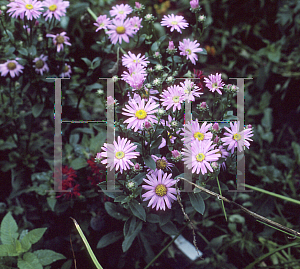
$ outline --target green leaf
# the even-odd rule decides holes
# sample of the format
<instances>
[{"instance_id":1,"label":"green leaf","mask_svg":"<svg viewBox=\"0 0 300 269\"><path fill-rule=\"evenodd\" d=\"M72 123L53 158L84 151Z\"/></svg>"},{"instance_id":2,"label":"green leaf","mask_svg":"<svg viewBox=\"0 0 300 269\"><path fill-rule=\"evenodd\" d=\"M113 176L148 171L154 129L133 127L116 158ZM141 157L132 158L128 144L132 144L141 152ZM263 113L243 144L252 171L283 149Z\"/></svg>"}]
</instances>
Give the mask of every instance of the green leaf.
<instances>
[{"instance_id":1,"label":"green leaf","mask_svg":"<svg viewBox=\"0 0 300 269\"><path fill-rule=\"evenodd\" d=\"M97 245L97 248L103 248L109 245L114 243L123 237L123 233L120 231L113 231L115 232L111 232L103 236L99 241Z\"/></svg>"},{"instance_id":2,"label":"green leaf","mask_svg":"<svg viewBox=\"0 0 300 269\"><path fill-rule=\"evenodd\" d=\"M11 212L8 212L3 219L1 223L1 227L0 230L1 234L1 238L2 244L6 244L10 245L11 244L15 244L15 242L19 235L17 232L18 231L18 227L16 222L12 216Z\"/></svg>"},{"instance_id":3,"label":"green leaf","mask_svg":"<svg viewBox=\"0 0 300 269\"><path fill-rule=\"evenodd\" d=\"M52 211L54 211L55 205L57 201L57 199L49 197L47 197L47 203L49 207L50 207Z\"/></svg>"},{"instance_id":4,"label":"green leaf","mask_svg":"<svg viewBox=\"0 0 300 269\"><path fill-rule=\"evenodd\" d=\"M143 178L145 178L146 172L141 172L143 173L140 173L133 178L132 180L134 181L139 185L143 182Z\"/></svg>"},{"instance_id":5,"label":"green leaf","mask_svg":"<svg viewBox=\"0 0 300 269\"><path fill-rule=\"evenodd\" d=\"M17 256L20 254L16 252L16 250L15 245L11 244L3 244L5 245L0 245L0 257L9 256Z\"/></svg>"},{"instance_id":6,"label":"green leaf","mask_svg":"<svg viewBox=\"0 0 300 269\"><path fill-rule=\"evenodd\" d=\"M272 108L266 108L264 111L264 115L261 121L262 125L266 130L266 131L270 131L272 128L273 119L272 116Z\"/></svg>"},{"instance_id":7,"label":"green leaf","mask_svg":"<svg viewBox=\"0 0 300 269\"><path fill-rule=\"evenodd\" d=\"M90 151L96 154L97 153L101 151L101 147L102 147L107 137L106 133L103 129L101 132L100 130L96 137L91 138L90 143Z\"/></svg>"},{"instance_id":8,"label":"green leaf","mask_svg":"<svg viewBox=\"0 0 300 269\"><path fill-rule=\"evenodd\" d=\"M292 146L297 164L300 165L300 145L297 143L293 141L292 144Z\"/></svg>"},{"instance_id":9,"label":"green leaf","mask_svg":"<svg viewBox=\"0 0 300 269\"><path fill-rule=\"evenodd\" d=\"M14 42L14 36L11 31L10 32L7 28L5 32L8 34L8 35L11 41Z\"/></svg>"},{"instance_id":10,"label":"green leaf","mask_svg":"<svg viewBox=\"0 0 300 269\"><path fill-rule=\"evenodd\" d=\"M46 249L41 249L43 250L38 250L34 252L33 252L39 260L40 264L44 266L49 265L54 262L58 260L65 259L67 258L63 255L54 251Z\"/></svg>"},{"instance_id":11,"label":"green leaf","mask_svg":"<svg viewBox=\"0 0 300 269\"><path fill-rule=\"evenodd\" d=\"M146 165L147 166L151 169L155 171L156 167L156 164L152 157L149 155L143 158L144 160L144 162Z\"/></svg>"},{"instance_id":12,"label":"green leaf","mask_svg":"<svg viewBox=\"0 0 300 269\"><path fill-rule=\"evenodd\" d=\"M178 233L178 231L174 223L170 221L165 224L159 227L162 229L163 233L164 231L166 234L173 235L177 235Z\"/></svg>"},{"instance_id":13,"label":"green leaf","mask_svg":"<svg viewBox=\"0 0 300 269\"><path fill-rule=\"evenodd\" d=\"M86 160L82 158L79 158L79 157L75 159L71 162L71 165L70 165L73 169L78 170L87 166L88 166L88 164Z\"/></svg>"},{"instance_id":14,"label":"green leaf","mask_svg":"<svg viewBox=\"0 0 300 269\"><path fill-rule=\"evenodd\" d=\"M23 259L18 258L18 264L17 264L19 269L43 269L43 267L39 261L35 254L31 253L25 253L23 257Z\"/></svg>"},{"instance_id":15,"label":"green leaf","mask_svg":"<svg viewBox=\"0 0 300 269\"><path fill-rule=\"evenodd\" d=\"M119 220L123 220L124 221L128 219L128 218L129 217L124 214L123 213L114 203L109 202L105 202L105 208L108 214L112 217Z\"/></svg>"},{"instance_id":16,"label":"green leaf","mask_svg":"<svg viewBox=\"0 0 300 269\"><path fill-rule=\"evenodd\" d=\"M144 221L146 221L146 213L144 208L140 203L135 200L133 200L129 203L129 207L133 214L137 217Z\"/></svg>"},{"instance_id":17,"label":"green leaf","mask_svg":"<svg viewBox=\"0 0 300 269\"><path fill-rule=\"evenodd\" d=\"M37 118L42 112L44 108L44 104L39 103L35 104L32 108L32 113L35 118Z\"/></svg>"},{"instance_id":18,"label":"green leaf","mask_svg":"<svg viewBox=\"0 0 300 269\"><path fill-rule=\"evenodd\" d=\"M40 240L44 234L47 229L48 228L38 228L28 232L23 238L21 241L22 245L27 246L29 244L34 244Z\"/></svg>"},{"instance_id":19,"label":"green leaf","mask_svg":"<svg viewBox=\"0 0 300 269\"><path fill-rule=\"evenodd\" d=\"M91 66L92 62L87 58L81 58L87 65L89 68Z\"/></svg>"},{"instance_id":20,"label":"green leaf","mask_svg":"<svg viewBox=\"0 0 300 269\"><path fill-rule=\"evenodd\" d=\"M167 210L165 211L161 211L159 215L159 222L160 226L162 226L169 222L171 218L172 214L171 215L171 210Z\"/></svg>"},{"instance_id":21,"label":"green leaf","mask_svg":"<svg viewBox=\"0 0 300 269\"><path fill-rule=\"evenodd\" d=\"M158 215L154 214L148 214L147 217L147 222L152 223L159 223L160 218L159 217Z\"/></svg>"},{"instance_id":22,"label":"green leaf","mask_svg":"<svg viewBox=\"0 0 300 269\"><path fill-rule=\"evenodd\" d=\"M201 195L199 194L201 193L190 193L192 192L188 193L189 195L190 200L193 207L196 211L203 215L203 214L205 210L205 204Z\"/></svg>"},{"instance_id":23,"label":"green leaf","mask_svg":"<svg viewBox=\"0 0 300 269\"><path fill-rule=\"evenodd\" d=\"M141 222L140 221L132 233L128 233L125 237L125 238L122 244L122 248L123 252L125 252L129 249L133 242L135 238L141 230L142 228L143 223Z\"/></svg>"}]
</instances>

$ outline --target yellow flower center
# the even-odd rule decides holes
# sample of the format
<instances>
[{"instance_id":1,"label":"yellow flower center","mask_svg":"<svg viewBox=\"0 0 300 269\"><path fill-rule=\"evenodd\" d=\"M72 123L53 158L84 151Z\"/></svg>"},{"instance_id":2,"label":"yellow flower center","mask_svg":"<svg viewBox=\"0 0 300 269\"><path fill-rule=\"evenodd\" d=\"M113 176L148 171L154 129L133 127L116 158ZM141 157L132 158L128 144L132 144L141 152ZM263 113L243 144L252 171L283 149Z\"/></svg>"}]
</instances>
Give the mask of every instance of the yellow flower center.
<instances>
[{"instance_id":1,"label":"yellow flower center","mask_svg":"<svg viewBox=\"0 0 300 269\"><path fill-rule=\"evenodd\" d=\"M59 44L63 44L65 40L63 36L60 35L56 37L56 42Z\"/></svg>"},{"instance_id":2,"label":"yellow flower center","mask_svg":"<svg viewBox=\"0 0 300 269\"><path fill-rule=\"evenodd\" d=\"M187 49L185 50L190 56L191 54L192 53L190 49Z\"/></svg>"},{"instance_id":3,"label":"yellow flower center","mask_svg":"<svg viewBox=\"0 0 300 269\"><path fill-rule=\"evenodd\" d=\"M117 153L116 151L115 157L118 159L122 159L125 155L126 154L122 151L118 151Z\"/></svg>"},{"instance_id":4,"label":"yellow flower center","mask_svg":"<svg viewBox=\"0 0 300 269\"><path fill-rule=\"evenodd\" d=\"M176 21L172 21L171 24L173 25L177 25L179 23Z\"/></svg>"},{"instance_id":5,"label":"yellow flower center","mask_svg":"<svg viewBox=\"0 0 300 269\"><path fill-rule=\"evenodd\" d=\"M135 114L136 118L141 119L145 119L147 116L147 112L145 110L141 109L142 110L137 110Z\"/></svg>"},{"instance_id":6,"label":"yellow flower center","mask_svg":"<svg viewBox=\"0 0 300 269\"><path fill-rule=\"evenodd\" d=\"M204 138L204 134L199 132L195 132L194 134L194 138L199 140L200 141L201 139L201 142Z\"/></svg>"},{"instance_id":7,"label":"yellow flower center","mask_svg":"<svg viewBox=\"0 0 300 269\"><path fill-rule=\"evenodd\" d=\"M54 4L49 6L49 10L53 12L57 9L57 6Z\"/></svg>"},{"instance_id":8,"label":"yellow flower center","mask_svg":"<svg viewBox=\"0 0 300 269\"><path fill-rule=\"evenodd\" d=\"M14 70L16 68L16 64L14 62L10 62L7 64L7 68L10 70Z\"/></svg>"},{"instance_id":9,"label":"yellow flower center","mask_svg":"<svg viewBox=\"0 0 300 269\"><path fill-rule=\"evenodd\" d=\"M218 87L217 83L213 83L212 86L213 88L217 88Z\"/></svg>"},{"instance_id":10,"label":"yellow flower center","mask_svg":"<svg viewBox=\"0 0 300 269\"><path fill-rule=\"evenodd\" d=\"M122 14L124 14L124 12L125 11L121 10L117 13Z\"/></svg>"},{"instance_id":11,"label":"yellow flower center","mask_svg":"<svg viewBox=\"0 0 300 269\"><path fill-rule=\"evenodd\" d=\"M39 69L43 68L44 64L44 61L43 60L38 60L35 64L35 66L38 70Z\"/></svg>"},{"instance_id":12,"label":"yellow flower center","mask_svg":"<svg viewBox=\"0 0 300 269\"><path fill-rule=\"evenodd\" d=\"M119 26L117 27L116 28L116 32L119 34L124 34L126 30L124 26Z\"/></svg>"},{"instance_id":13,"label":"yellow flower center","mask_svg":"<svg viewBox=\"0 0 300 269\"><path fill-rule=\"evenodd\" d=\"M202 153L200 153L196 155L196 158L198 162L202 162L205 158L205 155Z\"/></svg>"},{"instance_id":14,"label":"yellow flower center","mask_svg":"<svg viewBox=\"0 0 300 269\"><path fill-rule=\"evenodd\" d=\"M155 189L155 193L159 196L161 197L166 195L167 193L167 187L166 189L165 185L161 184L158 184Z\"/></svg>"},{"instance_id":15,"label":"yellow flower center","mask_svg":"<svg viewBox=\"0 0 300 269\"><path fill-rule=\"evenodd\" d=\"M33 5L31 4L27 4L25 5L26 9L30 10L33 9Z\"/></svg>"},{"instance_id":16,"label":"yellow flower center","mask_svg":"<svg viewBox=\"0 0 300 269\"><path fill-rule=\"evenodd\" d=\"M173 136L168 132L168 135L171 140Z\"/></svg>"},{"instance_id":17,"label":"yellow flower center","mask_svg":"<svg viewBox=\"0 0 300 269\"><path fill-rule=\"evenodd\" d=\"M156 162L156 168L159 169L164 170L167 166L167 162L166 161L162 159L158 159Z\"/></svg>"},{"instance_id":18,"label":"yellow flower center","mask_svg":"<svg viewBox=\"0 0 300 269\"><path fill-rule=\"evenodd\" d=\"M171 99L175 102L173 103L179 103L180 99L179 101L179 96L175 96Z\"/></svg>"},{"instance_id":19,"label":"yellow flower center","mask_svg":"<svg viewBox=\"0 0 300 269\"><path fill-rule=\"evenodd\" d=\"M241 135L237 133L235 135L234 133L233 139L237 141L239 141L241 139Z\"/></svg>"}]
</instances>

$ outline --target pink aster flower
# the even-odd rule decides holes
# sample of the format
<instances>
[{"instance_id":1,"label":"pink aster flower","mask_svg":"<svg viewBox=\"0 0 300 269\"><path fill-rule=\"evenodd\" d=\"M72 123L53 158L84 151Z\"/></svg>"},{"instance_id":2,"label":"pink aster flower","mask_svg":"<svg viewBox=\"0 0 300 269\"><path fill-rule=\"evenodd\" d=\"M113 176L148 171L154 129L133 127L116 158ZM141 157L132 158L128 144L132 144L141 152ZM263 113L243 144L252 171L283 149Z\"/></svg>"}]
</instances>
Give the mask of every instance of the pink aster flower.
<instances>
[{"instance_id":1,"label":"pink aster flower","mask_svg":"<svg viewBox=\"0 0 300 269\"><path fill-rule=\"evenodd\" d=\"M64 65L61 75L60 73L60 77L64 78L65 77L70 77L71 73L72 73L71 66L67 64L65 64L65 67Z\"/></svg>"},{"instance_id":2,"label":"pink aster flower","mask_svg":"<svg viewBox=\"0 0 300 269\"><path fill-rule=\"evenodd\" d=\"M240 122L238 121L239 122L234 122L234 124L230 122L230 129L226 127L223 127L228 131L223 134L227 137L220 138L222 142L224 142L223 146L228 146L227 151L231 150L231 153L233 153L235 148L237 147L240 153L243 149L242 146L246 146L249 150L250 143L248 142L253 140L249 138L253 136L252 130L251 128L247 128L240 132L239 133Z\"/></svg>"},{"instance_id":3,"label":"pink aster flower","mask_svg":"<svg viewBox=\"0 0 300 269\"><path fill-rule=\"evenodd\" d=\"M179 45L180 55L186 56L187 59L191 59L189 60L195 65L198 58L196 54L198 52L200 52L204 50L201 48L197 48L201 45L195 41L190 41L190 39L183 39L183 42L179 41Z\"/></svg>"},{"instance_id":4,"label":"pink aster flower","mask_svg":"<svg viewBox=\"0 0 300 269\"><path fill-rule=\"evenodd\" d=\"M216 152L221 154L221 158L224 158L226 161L226 159L229 155L229 151L228 153L225 148L221 145L222 146L217 147L220 149L218 150L220 151ZM225 170L226 168L226 163L225 161L219 166Z\"/></svg>"},{"instance_id":5,"label":"pink aster flower","mask_svg":"<svg viewBox=\"0 0 300 269\"><path fill-rule=\"evenodd\" d=\"M23 20L25 15L26 16L28 20L37 19L40 15L42 13L43 7L43 3L39 1L35 0L17 0L13 2L12 2L7 5L10 9L8 11L13 18L17 18L19 15L22 20Z\"/></svg>"},{"instance_id":6,"label":"pink aster flower","mask_svg":"<svg viewBox=\"0 0 300 269\"><path fill-rule=\"evenodd\" d=\"M123 80L131 86L133 91L139 89L141 89L146 78L146 72L142 65L140 64L139 64L135 66L133 65L129 68L129 72L125 71L123 73L121 76Z\"/></svg>"},{"instance_id":7,"label":"pink aster flower","mask_svg":"<svg viewBox=\"0 0 300 269\"><path fill-rule=\"evenodd\" d=\"M207 174L207 168L210 172L214 172L209 162L213 162L218 160L221 156L221 154L217 153L220 149L214 149L215 145L212 145L213 141L206 141L202 143L196 140L197 141L192 141L192 143L185 148L184 147L183 152L184 157L183 159L185 163L189 169L192 169L192 173L196 173L199 174L201 169L203 176L206 172Z\"/></svg>"},{"instance_id":8,"label":"pink aster flower","mask_svg":"<svg viewBox=\"0 0 300 269\"><path fill-rule=\"evenodd\" d=\"M148 206L149 208L152 204L153 209L156 205L156 210L160 209L165 210L165 204L171 210L171 203L175 200L177 200L176 196L176 188L171 188L176 182L176 180L172 179L172 174L164 173L160 170L155 174L146 175L148 179L144 178L143 181L149 185L142 185L143 190L144 189L148 191L141 196L144 198L143 201L149 201Z\"/></svg>"},{"instance_id":9,"label":"pink aster flower","mask_svg":"<svg viewBox=\"0 0 300 269\"><path fill-rule=\"evenodd\" d=\"M195 101L195 97L200 97L201 93L202 94L204 93L199 92L200 90L198 86L196 86L196 84L189 79L187 79L183 82L180 82L180 84L184 91L185 95L185 100L189 101L187 102L194 101Z\"/></svg>"},{"instance_id":10,"label":"pink aster flower","mask_svg":"<svg viewBox=\"0 0 300 269\"><path fill-rule=\"evenodd\" d=\"M52 18L53 16L58 20L60 21L60 18L66 14L66 8L69 7L69 1L55 0L45 0L43 3L43 5L47 7L47 11L42 15L45 16L45 21Z\"/></svg>"},{"instance_id":11,"label":"pink aster flower","mask_svg":"<svg viewBox=\"0 0 300 269\"><path fill-rule=\"evenodd\" d=\"M174 113L176 109L180 110L181 108L181 103L183 103L185 98L184 92L182 88L183 87L181 87L177 85L173 85L175 86L170 86L166 89L168 90L164 90L161 95L162 98L160 100L162 101L162 105L165 106L166 106L166 110L171 109L169 108L173 107L173 111Z\"/></svg>"},{"instance_id":12,"label":"pink aster flower","mask_svg":"<svg viewBox=\"0 0 300 269\"><path fill-rule=\"evenodd\" d=\"M101 163L103 164L107 164L107 165L112 171L115 166L116 171L120 170L122 174L124 169L125 170L130 169L130 166L134 166L134 165L131 161L131 159L137 158L140 154L141 153L133 151L138 147L132 143L131 142L131 141L126 138L122 138L118 135L117 142L115 140L113 144L114 145L110 144L104 143L102 150L105 152L101 152L101 157L105 157L107 159L102 160ZM110 156L114 156L113 158Z\"/></svg>"},{"instance_id":13,"label":"pink aster flower","mask_svg":"<svg viewBox=\"0 0 300 269\"><path fill-rule=\"evenodd\" d=\"M145 100L140 98L137 100L132 99L128 101L128 106L126 103L125 107L127 107L122 109L126 112L122 112L122 114L126 116L130 116L130 118L124 121L124 123L128 123L127 129L132 128L133 128L135 133L138 129L142 130L143 129L143 125L144 125L146 121L150 121L152 124L157 122L156 116L152 114L157 113L157 109L156 109L159 105L157 104L150 98L146 105L145 104Z\"/></svg>"},{"instance_id":14,"label":"pink aster flower","mask_svg":"<svg viewBox=\"0 0 300 269\"><path fill-rule=\"evenodd\" d=\"M130 14L132 12L132 8L127 4L120 4L122 5L117 5L113 7L112 6L112 10L110 10L110 14L112 17L115 16L117 16L114 18L124 20L128 14Z\"/></svg>"},{"instance_id":15,"label":"pink aster flower","mask_svg":"<svg viewBox=\"0 0 300 269\"><path fill-rule=\"evenodd\" d=\"M131 24L135 32L137 32L140 28L144 27L141 24L142 20L143 19L136 16L133 17L128 20L130 20L130 24Z\"/></svg>"},{"instance_id":16,"label":"pink aster flower","mask_svg":"<svg viewBox=\"0 0 300 269\"><path fill-rule=\"evenodd\" d=\"M93 24L98 27L96 30L96 32L102 29L107 29L107 27L110 23L110 19L106 17L108 16L104 15L101 15L97 18L96 23Z\"/></svg>"},{"instance_id":17,"label":"pink aster flower","mask_svg":"<svg viewBox=\"0 0 300 269\"><path fill-rule=\"evenodd\" d=\"M50 37L53 38L53 43L56 47L57 45L57 52L59 52L63 50L64 46L64 44L70 46L71 46L71 43L67 41L69 41L69 37L66 36L66 32L62 32L62 33L54 35L52 34L47 34L46 37Z\"/></svg>"},{"instance_id":18,"label":"pink aster flower","mask_svg":"<svg viewBox=\"0 0 300 269\"><path fill-rule=\"evenodd\" d=\"M161 122L162 125L165 126L172 128L172 129L177 126L178 124L178 123L175 118L172 118L169 114L168 117L168 121L166 121L162 119ZM169 131L167 131L167 134L170 141L173 145L175 143L176 137L172 135L171 135ZM167 144L166 138L162 137L162 141L158 148L159 149L165 147ZM179 134L180 132L180 130L176 131L176 134ZM176 126L174 126L175 124Z\"/></svg>"},{"instance_id":19,"label":"pink aster flower","mask_svg":"<svg viewBox=\"0 0 300 269\"><path fill-rule=\"evenodd\" d=\"M118 41L121 45L123 39L126 43L129 43L129 37L132 37L135 33L134 29L131 24L129 19L123 20L117 19L113 19L112 22L112 24L108 25L107 26L108 29L111 29L106 32L109 36L110 40L111 40L112 44L116 44Z\"/></svg>"},{"instance_id":20,"label":"pink aster flower","mask_svg":"<svg viewBox=\"0 0 300 269\"><path fill-rule=\"evenodd\" d=\"M147 170L149 174L153 173L157 173L160 170L166 171L167 170L172 171L171 167L172 168L175 165L167 161L166 157L159 157L155 155L151 155L152 159L155 161L156 165L156 169L154 170L151 169L146 166L148 168Z\"/></svg>"},{"instance_id":21,"label":"pink aster flower","mask_svg":"<svg viewBox=\"0 0 300 269\"><path fill-rule=\"evenodd\" d=\"M148 58L143 55L142 57L140 52L138 55L136 55L134 54L129 51L128 50L128 55L124 55L122 58L122 62L123 66L127 67L128 68L133 67L131 66L136 66L140 64L142 66L147 67L148 63L150 63L151 62L147 61Z\"/></svg>"},{"instance_id":22,"label":"pink aster flower","mask_svg":"<svg viewBox=\"0 0 300 269\"><path fill-rule=\"evenodd\" d=\"M162 20L161 25L164 26L171 27L170 31L173 32L174 30L174 29L180 33L182 33L181 30L182 29L186 29L184 28L188 27L188 23L186 21L183 16L180 16L172 14L170 15L164 15L163 19Z\"/></svg>"},{"instance_id":23,"label":"pink aster flower","mask_svg":"<svg viewBox=\"0 0 300 269\"><path fill-rule=\"evenodd\" d=\"M7 60L5 63L1 64L0 63L0 68L1 76L5 76L9 73L12 78L19 75L19 73L22 73L24 68L23 66L19 64L16 60Z\"/></svg>"},{"instance_id":24,"label":"pink aster flower","mask_svg":"<svg viewBox=\"0 0 300 269\"><path fill-rule=\"evenodd\" d=\"M35 71L41 75L43 75L44 72L48 72L49 70L49 68L46 62L48 60L48 56L43 56L45 55L41 54L40 57L35 58L33 61L35 63L34 68L35 66Z\"/></svg>"},{"instance_id":25,"label":"pink aster flower","mask_svg":"<svg viewBox=\"0 0 300 269\"><path fill-rule=\"evenodd\" d=\"M197 118L195 121L193 119L191 123L189 123L185 124L185 128L183 133L180 134L184 136L185 137L181 140L187 141L186 140L191 142L196 140L202 142L200 141L211 140L213 136L213 134L208 130L210 129L212 125L211 123L207 124L207 122L205 122L200 126Z\"/></svg>"},{"instance_id":26,"label":"pink aster flower","mask_svg":"<svg viewBox=\"0 0 300 269\"><path fill-rule=\"evenodd\" d=\"M210 75L209 78L204 78L204 82L207 84L205 86L211 91L213 92L216 91L221 95L222 95L222 93L220 89L222 89L225 84L223 81L222 83L221 74L216 73L216 75Z\"/></svg>"}]
</instances>

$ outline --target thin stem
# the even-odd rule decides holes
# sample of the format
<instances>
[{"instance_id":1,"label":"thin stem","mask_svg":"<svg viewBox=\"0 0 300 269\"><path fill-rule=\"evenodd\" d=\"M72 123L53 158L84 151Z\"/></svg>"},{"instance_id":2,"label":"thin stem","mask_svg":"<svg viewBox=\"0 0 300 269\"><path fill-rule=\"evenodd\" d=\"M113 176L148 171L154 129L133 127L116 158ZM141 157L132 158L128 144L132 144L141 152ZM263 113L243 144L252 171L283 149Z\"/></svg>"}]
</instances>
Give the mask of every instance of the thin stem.
<instances>
[{"instance_id":1,"label":"thin stem","mask_svg":"<svg viewBox=\"0 0 300 269\"><path fill-rule=\"evenodd\" d=\"M9 39L10 43L14 46L15 46L11 39L10 38L6 29L3 23L1 16L0 17L1 24L5 32Z\"/></svg>"},{"instance_id":2,"label":"thin stem","mask_svg":"<svg viewBox=\"0 0 300 269\"><path fill-rule=\"evenodd\" d=\"M226 209L225 211L224 202L225 201L221 200L223 210L226 221L228 221L227 218ZM218 175L216 178L219 190L220 195L222 195L222 193L220 185L218 178Z\"/></svg>"}]
</instances>

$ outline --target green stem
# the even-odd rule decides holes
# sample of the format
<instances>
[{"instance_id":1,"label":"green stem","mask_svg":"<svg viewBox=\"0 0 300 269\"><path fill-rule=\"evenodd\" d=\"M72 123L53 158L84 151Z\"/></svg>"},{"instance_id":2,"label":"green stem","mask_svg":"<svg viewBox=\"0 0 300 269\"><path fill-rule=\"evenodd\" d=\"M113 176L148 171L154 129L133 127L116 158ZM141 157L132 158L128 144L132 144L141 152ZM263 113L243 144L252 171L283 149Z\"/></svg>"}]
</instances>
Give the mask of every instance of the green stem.
<instances>
[{"instance_id":1,"label":"green stem","mask_svg":"<svg viewBox=\"0 0 300 269\"><path fill-rule=\"evenodd\" d=\"M3 23L1 16L0 17L1 24L5 32L8 37L11 44L15 47L14 43L12 41L9 36L7 31Z\"/></svg>"},{"instance_id":2,"label":"green stem","mask_svg":"<svg viewBox=\"0 0 300 269\"><path fill-rule=\"evenodd\" d=\"M224 202L225 201L221 200L223 210L226 221L228 221L227 218L226 210L225 209ZM220 195L222 195L222 193L220 185L218 178L218 175L216 178L219 190Z\"/></svg>"},{"instance_id":3,"label":"green stem","mask_svg":"<svg viewBox=\"0 0 300 269\"><path fill-rule=\"evenodd\" d=\"M261 189L257 187L252 186L247 184L245 184L245 187L247 187L253 190L258 191L262 193L269 194L267 195L273 196L280 199L300 205L300 201L296 200L292 198L281 195L271 192Z\"/></svg>"},{"instance_id":4,"label":"green stem","mask_svg":"<svg viewBox=\"0 0 300 269\"><path fill-rule=\"evenodd\" d=\"M177 238L181 233L184 229L186 227L187 223L185 225L173 239L158 253L147 265L144 269L146 269L150 267L163 253Z\"/></svg>"},{"instance_id":5,"label":"green stem","mask_svg":"<svg viewBox=\"0 0 300 269\"><path fill-rule=\"evenodd\" d=\"M95 21L97 20L97 17L95 13L88 7L87 10L91 16L92 16Z\"/></svg>"}]
</instances>

